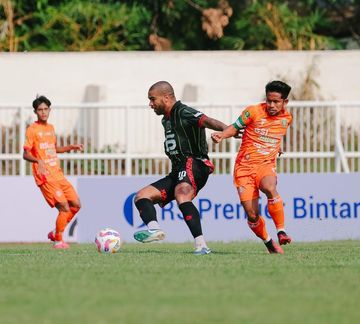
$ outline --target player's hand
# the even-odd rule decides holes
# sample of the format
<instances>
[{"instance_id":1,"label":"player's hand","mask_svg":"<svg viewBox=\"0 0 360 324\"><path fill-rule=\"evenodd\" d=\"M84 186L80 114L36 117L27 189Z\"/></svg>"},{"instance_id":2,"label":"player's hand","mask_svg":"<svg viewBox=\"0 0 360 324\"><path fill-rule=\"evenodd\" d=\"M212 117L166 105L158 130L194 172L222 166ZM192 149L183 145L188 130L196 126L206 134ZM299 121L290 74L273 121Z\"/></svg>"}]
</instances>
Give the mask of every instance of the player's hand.
<instances>
[{"instance_id":1,"label":"player's hand","mask_svg":"<svg viewBox=\"0 0 360 324\"><path fill-rule=\"evenodd\" d=\"M220 143L222 141L223 137L223 133L221 132L215 132L211 134L212 141L215 143Z\"/></svg>"},{"instance_id":2,"label":"player's hand","mask_svg":"<svg viewBox=\"0 0 360 324\"><path fill-rule=\"evenodd\" d=\"M73 146L72 144L71 149L77 151L81 151L81 153L84 149L84 145L82 144L76 144L74 145Z\"/></svg>"},{"instance_id":3,"label":"player's hand","mask_svg":"<svg viewBox=\"0 0 360 324\"><path fill-rule=\"evenodd\" d=\"M48 175L47 174L46 166L44 161L42 160L38 160L38 171L39 175L44 176Z\"/></svg>"}]
</instances>

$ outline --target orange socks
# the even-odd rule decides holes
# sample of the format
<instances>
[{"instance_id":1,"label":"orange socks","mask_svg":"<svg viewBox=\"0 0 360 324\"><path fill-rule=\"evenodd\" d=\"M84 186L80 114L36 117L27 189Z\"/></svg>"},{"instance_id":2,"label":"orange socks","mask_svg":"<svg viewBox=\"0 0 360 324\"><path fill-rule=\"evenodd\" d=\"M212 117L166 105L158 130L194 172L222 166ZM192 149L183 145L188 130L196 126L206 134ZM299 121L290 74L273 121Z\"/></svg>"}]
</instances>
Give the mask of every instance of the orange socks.
<instances>
[{"instance_id":1,"label":"orange socks","mask_svg":"<svg viewBox=\"0 0 360 324\"><path fill-rule=\"evenodd\" d=\"M62 241L62 234L64 231L70 217L72 218L73 216L71 211L67 212L62 212L60 211L56 221L55 242L56 241Z\"/></svg>"},{"instance_id":2,"label":"orange socks","mask_svg":"<svg viewBox=\"0 0 360 324\"><path fill-rule=\"evenodd\" d=\"M272 199L268 199L268 209L269 213L273 220L277 230L284 230L284 211L283 202L280 196L278 196Z\"/></svg>"},{"instance_id":3,"label":"orange socks","mask_svg":"<svg viewBox=\"0 0 360 324\"><path fill-rule=\"evenodd\" d=\"M253 223L248 221L248 224L250 228L255 234L258 237L264 241L268 241L270 238L267 232L264 219L260 216L259 215L259 220L255 223Z\"/></svg>"},{"instance_id":4,"label":"orange socks","mask_svg":"<svg viewBox=\"0 0 360 324\"><path fill-rule=\"evenodd\" d=\"M80 209L81 208L74 207L70 207L70 209L71 215L68 217L67 222L68 223L72 222L71 221Z\"/></svg>"},{"instance_id":5,"label":"orange socks","mask_svg":"<svg viewBox=\"0 0 360 324\"><path fill-rule=\"evenodd\" d=\"M81 208L71 207L70 206L70 211L66 212L59 212L56 222L55 241L62 241L62 234L64 231L67 224L70 223L73 218L80 209Z\"/></svg>"},{"instance_id":6,"label":"orange socks","mask_svg":"<svg viewBox=\"0 0 360 324\"><path fill-rule=\"evenodd\" d=\"M272 199L268 199L268 209L269 213L272 218L277 230L284 230L284 211L283 202L280 196L278 196ZM259 220L255 223L249 222L248 220L248 224L250 228L255 234L259 238L266 242L270 240L270 237L267 232L264 219L259 215Z\"/></svg>"}]
</instances>

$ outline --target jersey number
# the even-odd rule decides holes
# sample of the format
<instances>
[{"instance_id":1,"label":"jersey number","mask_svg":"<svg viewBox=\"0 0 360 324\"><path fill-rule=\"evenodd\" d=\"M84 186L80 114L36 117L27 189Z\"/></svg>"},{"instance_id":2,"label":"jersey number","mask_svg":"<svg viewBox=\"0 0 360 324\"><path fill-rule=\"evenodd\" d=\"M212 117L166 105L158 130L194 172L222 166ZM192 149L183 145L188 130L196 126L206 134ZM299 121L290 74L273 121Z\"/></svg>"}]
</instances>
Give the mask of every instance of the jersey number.
<instances>
[{"instance_id":1,"label":"jersey number","mask_svg":"<svg viewBox=\"0 0 360 324\"><path fill-rule=\"evenodd\" d=\"M180 171L178 175L178 179L179 181L183 180L186 176L187 172L186 174L186 171Z\"/></svg>"}]
</instances>

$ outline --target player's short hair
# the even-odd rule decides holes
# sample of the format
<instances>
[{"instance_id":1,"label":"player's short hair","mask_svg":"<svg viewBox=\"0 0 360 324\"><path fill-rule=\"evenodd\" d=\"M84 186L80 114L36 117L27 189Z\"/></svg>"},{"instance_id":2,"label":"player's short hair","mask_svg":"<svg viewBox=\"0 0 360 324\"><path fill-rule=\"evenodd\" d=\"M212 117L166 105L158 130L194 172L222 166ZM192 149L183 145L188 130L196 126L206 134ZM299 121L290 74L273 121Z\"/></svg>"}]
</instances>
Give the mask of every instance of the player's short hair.
<instances>
[{"instance_id":1,"label":"player's short hair","mask_svg":"<svg viewBox=\"0 0 360 324\"><path fill-rule=\"evenodd\" d=\"M35 111L38 107L38 106L42 104L43 103L45 103L49 108L51 105L51 104L50 100L46 97L42 95L41 96L37 96L35 100L33 101L32 105Z\"/></svg>"},{"instance_id":2,"label":"player's short hair","mask_svg":"<svg viewBox=\"0 0 360 324\"><path fill-rule=\"evenodd\" d=\"M276 80L277 81L272 81L267 84L265 88L266 95L269 92L276 92L281 94L281 98L286 100L290 92L291 88L289 85L284 82Z\"/></svg>"},{"instance_id":3,"label":"player's short hair","mask_svg":"<svg viewBox=\"0 0 360 324\"><path fill-rule=\"evenodd\" d=\"M155 83L150 87L149 91L155 90L159 91L162 95L174 95L174 90L172 86L169 82L165 81L159 81Z\"/></svg>"}]
</instances>

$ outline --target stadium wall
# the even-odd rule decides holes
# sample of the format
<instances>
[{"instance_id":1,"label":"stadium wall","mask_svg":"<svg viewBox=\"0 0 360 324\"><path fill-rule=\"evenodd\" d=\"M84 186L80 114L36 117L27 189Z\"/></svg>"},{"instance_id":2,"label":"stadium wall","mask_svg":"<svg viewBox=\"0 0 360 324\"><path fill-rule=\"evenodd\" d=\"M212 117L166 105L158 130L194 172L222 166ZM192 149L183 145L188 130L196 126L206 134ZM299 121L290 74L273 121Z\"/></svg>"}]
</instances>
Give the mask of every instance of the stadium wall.
<instances>
[{"instance_id":1,"label":"stadium wall","mask_svg":"<svg viewBox=\"0 0 360 324\"><path fill-rule=\"evenodd\" d=\"M359 173L350 174L279 174L279 191L284 199L287 228L296 241L310 241L360 239L360 200L358 195ZM78 188L83 207L78 215L77 224L71 224L67 230L65 240L79 242L92 242L96 232L105 227L113 227L120 232L124 241L133 242L133 233L143 226L133 203L135 191L158 178L142 176L138 177L69 177L70 181ZM45 242L47 232L53 228L57 213L55 209L51 210L46 204L40 192L36 188L32 177L0 177L0 242ZM257 240L248 228L244 212L240 204L230 176L211 176L208 183L195 200L201 214L204 234L208 240L218 241ZM189 232L181 217L176 204L170 203L162 210L157 207L159 222L167 234L166 242L183 242L192 240ZM262 196L260 209L268 225L269 232L274 236L276 231L266 209L266 199Z\"/></svg>"},{"instance_id":2,"label":"stadium wall","mask_svg":"<svg viewBox=\"0 0 360 324\"><path fill-rule=\"evenodd\" d=\"M303 83L307 77L313 91L312 100L359 100L360 68L360 51L235 51L177 52L97 52L75 53L0 53L0 73L1 103L15 103L30 104L36 94L46 94L55 103L70 103L88 101L97 101L121 104L147 104L147 91L150 85L159 80L168 80L173 84L178 98L187 102L212 103L235 103L247 101L258 101L262 99L265 83L272 79L284 79L290 83L297 94L304 90Z\"/></svg>"}]
</instances>

